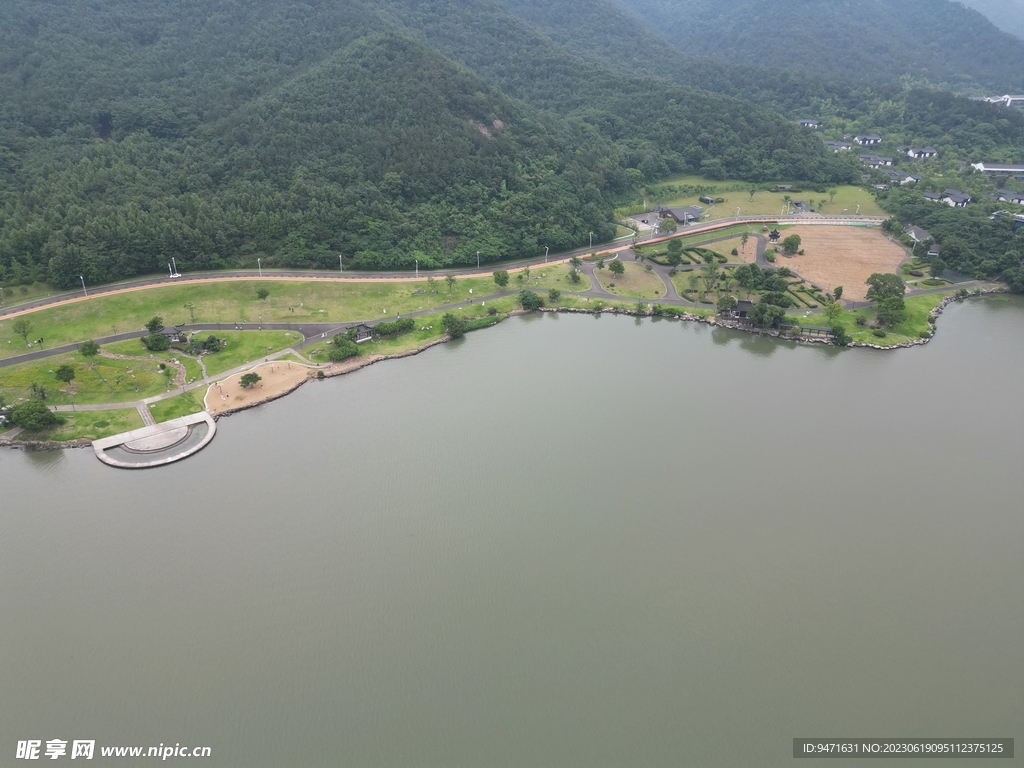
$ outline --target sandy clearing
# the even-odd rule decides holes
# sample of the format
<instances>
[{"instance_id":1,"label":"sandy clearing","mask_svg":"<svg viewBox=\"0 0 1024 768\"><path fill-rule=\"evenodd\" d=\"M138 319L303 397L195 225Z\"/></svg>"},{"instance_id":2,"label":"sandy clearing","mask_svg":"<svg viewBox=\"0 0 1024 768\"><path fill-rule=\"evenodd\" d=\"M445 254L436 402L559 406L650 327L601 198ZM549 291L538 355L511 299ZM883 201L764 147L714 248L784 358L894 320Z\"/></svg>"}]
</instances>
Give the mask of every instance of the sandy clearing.
<instances>
[{"instance_id":1,"label":"sandy clearing","mask_svg":"<svg viewBox=\"0 0 1024 768\"><path fill-rule=\"evenodd\" d=\"M242 373L235 374L219 382L210 385L204 400L205 409L213 415L247 407L279 397L295 389L314 373L315 369L293 361L272 361L255 366L250 370L261 376L263 380L248 389L242 389L240 382Z\"/></svg>"},{"instance_id":2,"label":"sandy clearing","mask_svg":"<svg viewBox=\"0 0 1024 768\"><path fill-rule=\"evenodd\" d=\"M844 287L843 299L858 301L865 300L868 287L864 282L873 273L896 273L899 265L907 256L907 252L899 245L889 241L880 229L843 226L799 226L783 231L785 237L795 234L800 235L805 255L791 257L778 256L776 266L788 266L808 281L825 290L830 290L839 285Z\"/></svg>"}]
</instances>

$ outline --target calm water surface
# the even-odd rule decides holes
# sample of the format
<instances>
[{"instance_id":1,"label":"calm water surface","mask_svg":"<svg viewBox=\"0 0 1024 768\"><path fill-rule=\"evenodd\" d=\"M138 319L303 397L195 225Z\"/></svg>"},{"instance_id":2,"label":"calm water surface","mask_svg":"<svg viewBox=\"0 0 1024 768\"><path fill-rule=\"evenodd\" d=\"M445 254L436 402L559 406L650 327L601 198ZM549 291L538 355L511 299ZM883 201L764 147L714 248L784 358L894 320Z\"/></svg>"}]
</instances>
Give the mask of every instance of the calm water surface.
<instances>
[{"instance_id":1,"label":"calm water surface","mask_svg":"<svg viewBox=\"0 0 1024 768\"><path fill-rule=\"evenodd\" d=\"M517 319L418 356L304 388L283 401L224 420L215 442L198 456L167 469L135 472L109 469L84 450L40 453L0 451L0 766L11 765L17 739L96 739L100 745L208 744L217 766L789 766L794 736L1010 736L1024 750L1024 301L1004 297L950 308L928 346L891 354L803 347L678 322L570 316Z\"/></svg>"}]
</instances>

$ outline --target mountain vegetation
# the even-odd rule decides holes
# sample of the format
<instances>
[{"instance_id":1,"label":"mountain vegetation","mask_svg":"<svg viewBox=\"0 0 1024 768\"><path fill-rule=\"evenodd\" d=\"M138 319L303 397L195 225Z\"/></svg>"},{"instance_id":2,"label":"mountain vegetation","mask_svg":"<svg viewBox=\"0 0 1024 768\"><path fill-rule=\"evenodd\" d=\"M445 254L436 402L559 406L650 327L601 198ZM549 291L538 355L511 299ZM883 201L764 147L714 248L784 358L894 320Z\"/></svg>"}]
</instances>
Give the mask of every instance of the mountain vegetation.
<instances>
[{"instance_id":1,"label":"mountain vegetation","mask_svg":"<svg viewBox=\"0 0 1024 768\"><path fill-rule=\"evenodd\" d=\"M782 66L806 73L842 78L851 77L873 81L950 87L961 91L996 90L1002 92L1024 92L1024 41L996 28L984 15L950 0L845 0L839 3L834 0L616 0L680 49L693 53L717 55L736 62Z\"/></svg>"},{"instance_id":2,"label":"mountain vegetation","mask_svg":"<svg viewBox=\"0 0 1024 768\"><path fill-rule=\"evenodd\" d=\"M848 180L856 173L848 160L825 153L819 142L767 109L670 81L627 74L573 55L495 3L340 0L334 3L210 0L206 3L104 0L92 2L9 0L0 44L0 283L46 280L62 288L163 271L171 257L185 270L251 265L334 268L340 255L350 266L368 268L438 267L504 259L582 245L593 231L598 242L611 237L613 203L642 183L683 171L756 180L791 178L820 184Z\"/></svg>"},{"instance_id":3,"label":"mountain vegetation","mask_svg":"<svg viewBox=\"0 0 1024 768\"><path fill-rule=\"evenodd\" d=\"M963 4L978 11L984 15L997 27L1024 40L1024 0L962 0Z\"/></svg>"}]
</instances>

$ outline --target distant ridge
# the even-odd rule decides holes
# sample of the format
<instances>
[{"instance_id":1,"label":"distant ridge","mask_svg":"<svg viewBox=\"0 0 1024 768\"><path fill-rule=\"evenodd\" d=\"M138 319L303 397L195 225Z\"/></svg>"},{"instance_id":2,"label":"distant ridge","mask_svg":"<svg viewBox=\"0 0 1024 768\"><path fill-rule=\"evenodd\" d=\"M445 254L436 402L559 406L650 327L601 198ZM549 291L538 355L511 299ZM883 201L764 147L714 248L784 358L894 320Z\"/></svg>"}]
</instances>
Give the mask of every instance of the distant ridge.
<instances>
[{"instance_id":1,"label":"distant ridge","mask_svg":"<svg viewBox=\"0 0 1024 768\"><path fill-rule=\"evenodd\" d=\"M782 66L818 75L947 87L966 93L1024 91L1024 41L998 29L984 15L951 0L727 0L615 0L653 30L684 51L721 57L729 61L768 66ZM1023 0L971 0L989 4L991 14L1000 5L1003 18L1020 18Z\"/></svg>"}]
</instances>

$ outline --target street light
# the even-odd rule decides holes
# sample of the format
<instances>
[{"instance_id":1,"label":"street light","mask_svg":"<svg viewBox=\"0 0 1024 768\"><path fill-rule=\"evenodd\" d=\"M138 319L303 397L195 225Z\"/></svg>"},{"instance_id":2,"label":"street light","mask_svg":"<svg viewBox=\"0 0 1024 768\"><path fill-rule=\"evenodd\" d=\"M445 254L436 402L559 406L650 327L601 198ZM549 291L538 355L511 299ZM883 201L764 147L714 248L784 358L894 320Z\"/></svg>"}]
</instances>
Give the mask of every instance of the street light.
<instances>
[{"instance_id":1,"label":"street light","mask_svg":"<svg viewBox=\"0 0 1024 768\"><path fill-rule=\"evenodd\" d=\"M858 204L857 206L855 215L859 215L859 210L861 206Z\"/></svg>"},{"instance_id":2,"label":"street light","mask_svg":"<svg viewBox=\"0 0 1024 768\"><path fill-rule=\"evenodd\" d=\"M258 265L259 277L262 278L261 260L262 259L258 258Z\"/></svg>"},{"instance_id":3,"label":"street light","mask_svg":"<svg viewBox=\"0 0 1024 768\"><path fill-rule=\"evenodd\" d=\"M479 270L480 266L480 251L477 251L477 267Z\"/></svg>"},{"instance_id":4,"label":"street light","mask_svg":"<svg viewBox=\"0 0 1024 768\"><path fill-rule=\"evenodd\" d=\"M416 259L415 262L415 274L418 279L418 259Z\"/></svg>"},{"instance_id":5,"label":"street light","mask_svg":"<svg viewBox=\"0 0 1024 768\"><path fill-rule=\"evenodd\" d=\"M548 260L548 258L549 246L545 246L545 262L549 261Z\"/></svg>"},{"instance_id":6,"label":"street light","mask_svg":"<svg viewBox=\"0 0 1024 768\"><path fill-rule=\"evenodd\" d=\"M590 237L590 247L592 250L593 240L593 232L591 232L589 233Z\"/></svg>"},{"instance_id":7,"label":"street light","mask_svg":"<svg viewBox=\"0 0 1024 768\"><path fill-rule=\"evenodd\" d=\"M85 295L85 297L89 297L87 292L86 287L84 280L84 276L80 276L80 279L82 283L83 291Z\"/></svg>"},{"instance_id":8,"label":"street light","mask_svg":"<svg viewBox=\"0 0 1024 768\"><path fill-rule=\"evenodd\" d=\"M339 258L340 272L344 273L343 272L343 255L339 253Z\"/></svg>"},{"instance_id":9,"label":"street light","mask_svg":"<svg viewBox=\"0 0 1024 768\"><path fill-rule=\"evenodd\" d=\"M176 261L174 257L172 257L172 264L173 268L172 277L176 278L181 276L177 269L176 265Z\"/></svg>"}]
</instances>

